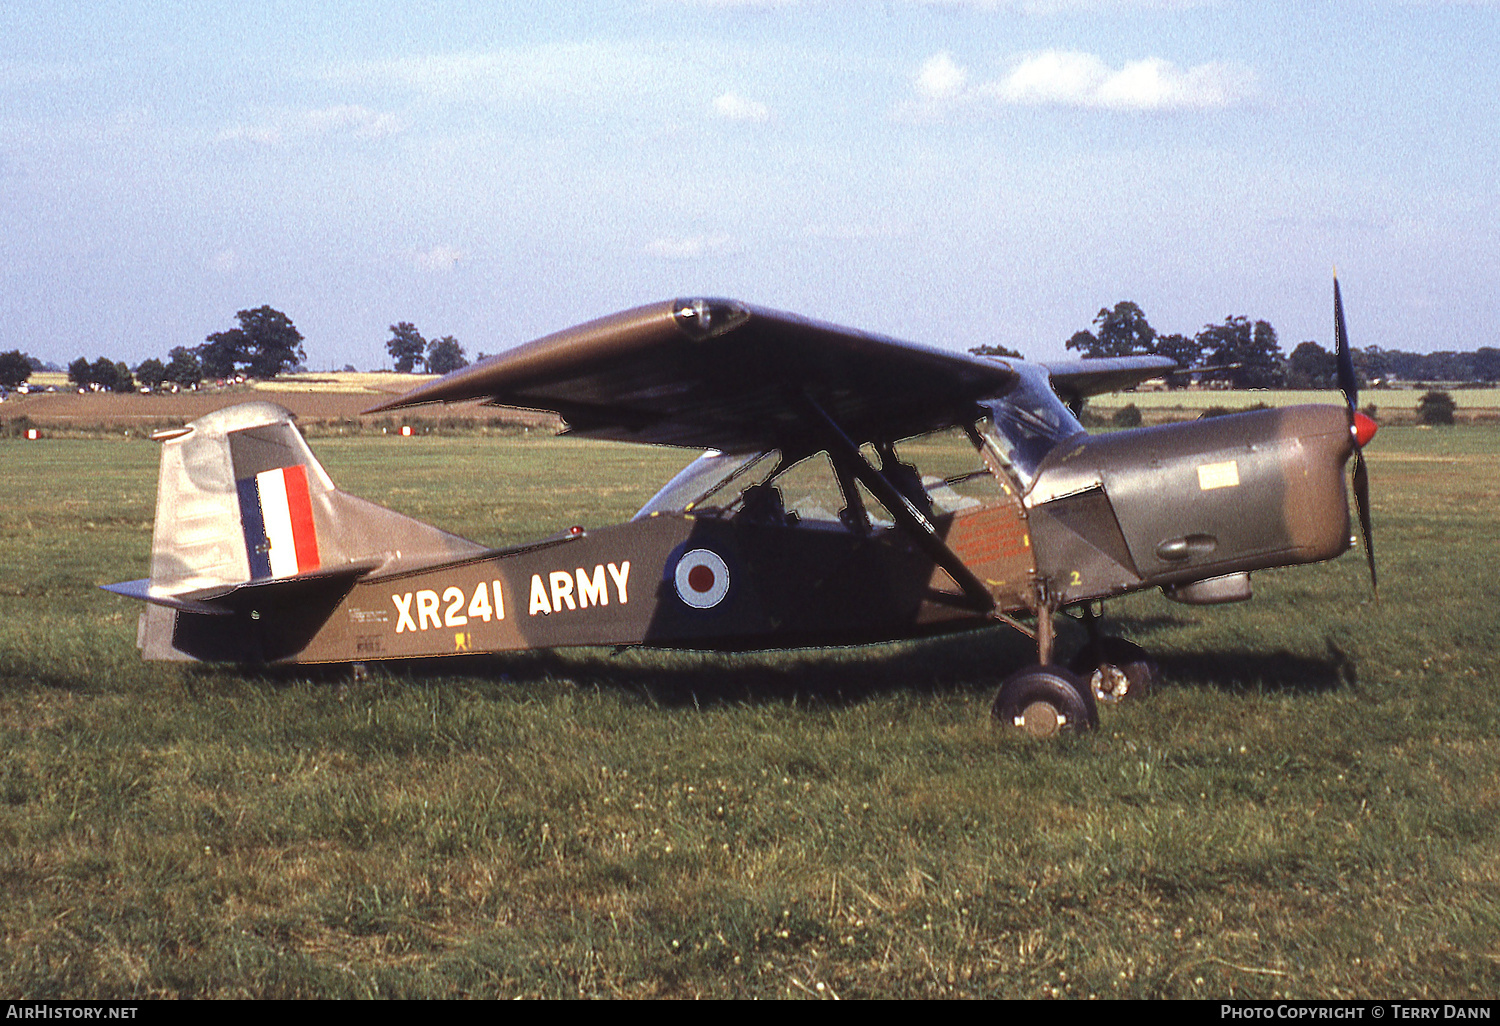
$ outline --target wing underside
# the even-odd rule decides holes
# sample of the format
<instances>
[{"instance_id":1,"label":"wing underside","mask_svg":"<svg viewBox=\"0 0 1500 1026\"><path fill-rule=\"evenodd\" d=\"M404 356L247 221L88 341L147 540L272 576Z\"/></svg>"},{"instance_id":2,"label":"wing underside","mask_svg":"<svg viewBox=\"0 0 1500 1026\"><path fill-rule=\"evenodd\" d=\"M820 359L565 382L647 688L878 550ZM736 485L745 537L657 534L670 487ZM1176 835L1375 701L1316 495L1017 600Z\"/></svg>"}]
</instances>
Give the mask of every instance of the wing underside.
<instances>
[{"instance_id":1,"label":"wing underside","mask_svg":"<svg viewBox=\"0 0 1500 1026\"><path fill-rule=\"evenodd\" d=\"M815 410L821 411L856 442L895 440L953 425L972 417L976 400L1005 394L1017 374L1002 362L929 348L724 300L678 300L630 310L548 336L435 380L369 412L392 410L428 403L481 400L489 404L552 411L566 419L571 433L594 438L685 446L735 452L774 449L792 451L811 443L821 430Z\"/></svg>"},{"instance_id":2,"label":"wing underside","mask_svg":"<svg viewBox=\"0 0 1500 1026\"><path fill-rule=\"evenodd\" d=\"M1048 372L1053 390L1069 404L1079 403L1087 397L1127 389L1153 378L1160 378L1179 369L1179 365L1169 357L1153 356L1135 356L1131 357L1095 358L1044 364L1043 368Z\"/></svg>"}]
</instances>

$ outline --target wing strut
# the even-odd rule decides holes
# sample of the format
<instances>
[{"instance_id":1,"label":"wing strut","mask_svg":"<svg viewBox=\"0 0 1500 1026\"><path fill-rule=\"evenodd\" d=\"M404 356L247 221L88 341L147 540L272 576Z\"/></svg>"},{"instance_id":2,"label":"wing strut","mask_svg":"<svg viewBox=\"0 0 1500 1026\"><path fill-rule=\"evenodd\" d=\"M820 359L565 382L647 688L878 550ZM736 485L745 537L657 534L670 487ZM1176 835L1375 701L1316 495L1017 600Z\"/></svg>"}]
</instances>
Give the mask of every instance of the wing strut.
<instances>
[{"instance_id":1,"label":"wing strut","mask_svg":"<svg viewBox=\"0 0 1500 1026\"><path fill-rule=\"evenodd\" d=\"M930 520L879 471L866 460L857 446L828 414L811 397L804 394L802 399L810 420L821 429L822 441L841 476L847 472L863 483L891 514L894 519L954 581L975 608L987 612L995 608L994 598L967 566L945 543Z\"/></svg>"}]
</instances>

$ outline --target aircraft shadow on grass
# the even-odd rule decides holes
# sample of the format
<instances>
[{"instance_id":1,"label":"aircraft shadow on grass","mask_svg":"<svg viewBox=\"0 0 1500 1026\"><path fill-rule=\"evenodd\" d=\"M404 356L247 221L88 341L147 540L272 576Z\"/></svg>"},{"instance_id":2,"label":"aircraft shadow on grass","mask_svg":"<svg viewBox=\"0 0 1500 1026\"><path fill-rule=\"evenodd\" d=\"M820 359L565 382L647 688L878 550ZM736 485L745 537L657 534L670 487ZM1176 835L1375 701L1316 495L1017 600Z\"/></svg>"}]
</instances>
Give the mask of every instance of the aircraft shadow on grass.
<instances>
[{"instance_id":1,"label":"aircraft shadow on grass","mask_svg":"<svg viewBox=\"0 0 1500 1026\"><path fill-rule=\"evenodd\" d=\"M1005 629L864 649L814 649L772 653L644 652L640 650L539 651L380 664L375 677L403 687L458 678L512 687L545 689L557 685L631 693L666 708L794 702L843 708L889 694L991 693L996 678L1027 662L1029 649L1024 639ZM1325 654L1314 656L1281 650L1217 649L1161 656L1162 688L1210 688L1225 694L1319 694L1359 685L1354 659L1328 639ZM342 686L351 679L347 665L305 666L266 668L256 676L275 685L307 680ZM235 671L206 668L190 672L206 681Z\"/></svg>"}]
</instances>

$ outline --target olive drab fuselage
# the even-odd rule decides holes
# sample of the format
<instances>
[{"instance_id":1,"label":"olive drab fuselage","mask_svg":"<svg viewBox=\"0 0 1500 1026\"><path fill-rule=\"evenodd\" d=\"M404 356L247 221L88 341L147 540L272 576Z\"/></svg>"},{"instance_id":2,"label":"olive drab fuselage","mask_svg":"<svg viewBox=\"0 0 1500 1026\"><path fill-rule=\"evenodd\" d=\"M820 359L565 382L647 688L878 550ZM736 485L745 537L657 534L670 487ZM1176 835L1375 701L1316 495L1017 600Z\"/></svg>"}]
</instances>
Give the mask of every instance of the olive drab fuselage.
<instances>
[{"instance_id":1,"label":"olive drab fuselage","mask_svg":"<svg viewBox=\"0 0 1500 1026\"><path fill-rule=\"evenodd\" d=\"M904 532L872 515L862 524L786 516L772 522L750 516L737 495L716 508L656 509L626 524L573 530L529 546L455 554L436 565L407 568L383 555L383 566L232 589L205 609L151 605L141 635L147 656L255 663L365 661L584 645L638 645L736 649L858 643L963 629L994 622L994 613L1032 615L1046 600L1062 605L1336 555L1349 545L1341 470L1350 443L1338 409L1304 406L1103 436L1076 433L1041 460L1028 489L987 423L976 433L975 458L994 482L982 499L930 517L938 538L988 590L994 608L976 608L945 569ZM327 516L400 516L367 504ZM378 523L362 533L378 538ZM336 532L323 531L325 549Z\"/></svg>"}]
</instances>

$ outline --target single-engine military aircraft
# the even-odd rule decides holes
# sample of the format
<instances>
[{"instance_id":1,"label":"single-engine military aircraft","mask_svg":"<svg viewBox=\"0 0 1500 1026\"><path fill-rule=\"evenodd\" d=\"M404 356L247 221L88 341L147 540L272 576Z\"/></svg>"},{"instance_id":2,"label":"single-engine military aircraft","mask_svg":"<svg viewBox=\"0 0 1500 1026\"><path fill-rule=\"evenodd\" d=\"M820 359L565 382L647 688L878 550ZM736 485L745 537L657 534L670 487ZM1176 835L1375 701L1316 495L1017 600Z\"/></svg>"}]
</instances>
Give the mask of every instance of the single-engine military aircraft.
<instances>
[{"instance_id":1,"label":"single-engine military aircraft","mask_svg":"<svg viewBox=\"0 0 1500 1026\"><path fill-rule=\"evenodd\" d=\"M470 400L558 413L576 436L706 449L622 525L571 528L531 544L491 549L337 490L284 409L265 402L230 407L164 433L149 578L106 587L148 603L137 634L144 657L264 664L354 662L580 645L761 649L873 642L1006 623L1035 639L1037 662L1006 677L992 706L997 723L1039 736L1094 726L1098 704L1146 692L1158 671L1142 649L1101 632L1096 602L1151 587L1182 603L1209 604L1249 599L1253 570L1329 560L1352 545L1343 469L1353 455L1355 497L1374 585L1364 447L1376 425L1357 410L1357 387L1335 280L1337 360L1346 407L1308 405L1090 436L1076 418L1084 399L1175 370L1170 359L1139 357L1040 364L946 352L721 299L674 300L623 312L552 334L425 384L368 412ZM961 456L957 473L924 477L895 446L936 432ZM1054 662L1054 620L1067 612L1086 625L1090 641L1068 668Z\"/></svg>"}]
</instances>

